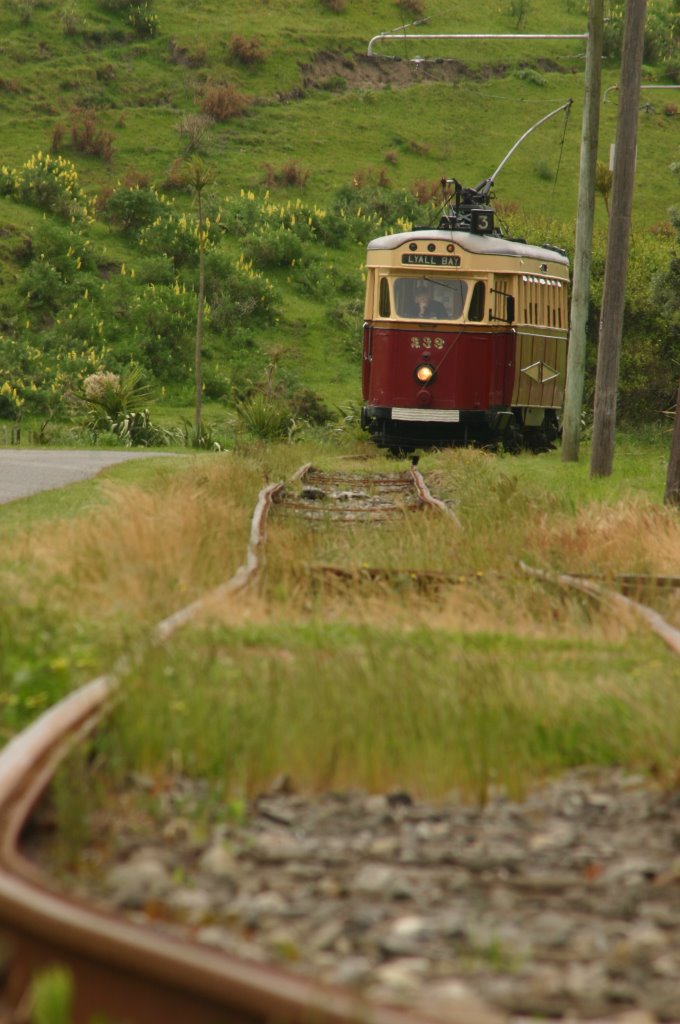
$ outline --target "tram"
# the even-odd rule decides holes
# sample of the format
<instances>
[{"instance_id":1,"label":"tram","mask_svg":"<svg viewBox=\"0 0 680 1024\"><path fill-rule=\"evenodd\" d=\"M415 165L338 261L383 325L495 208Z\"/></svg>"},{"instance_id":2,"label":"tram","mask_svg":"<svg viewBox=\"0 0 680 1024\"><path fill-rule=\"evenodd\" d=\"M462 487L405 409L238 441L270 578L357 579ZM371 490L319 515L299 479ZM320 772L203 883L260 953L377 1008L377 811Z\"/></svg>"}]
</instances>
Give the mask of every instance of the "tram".
<instances>
[{"instance_id":1,"label":"tram","mask_svg":"<svg viewBox=\"0 0 680 1024\"><path fill-rule=\"evenodd\" d=\"M462 444L503 445L511 451L523 446L539 451L550 447L559 434L559 414L563 403L566 369L568 328L569 261L564 251L548 244L537 246L502 236L489 200L493 177L474 188L464 188L454 178L443 181L447 199L437 226L373 238L367 248L362 370L362 426L380 446L397 453L428 447Z\"/></svg>"}]
</instances>

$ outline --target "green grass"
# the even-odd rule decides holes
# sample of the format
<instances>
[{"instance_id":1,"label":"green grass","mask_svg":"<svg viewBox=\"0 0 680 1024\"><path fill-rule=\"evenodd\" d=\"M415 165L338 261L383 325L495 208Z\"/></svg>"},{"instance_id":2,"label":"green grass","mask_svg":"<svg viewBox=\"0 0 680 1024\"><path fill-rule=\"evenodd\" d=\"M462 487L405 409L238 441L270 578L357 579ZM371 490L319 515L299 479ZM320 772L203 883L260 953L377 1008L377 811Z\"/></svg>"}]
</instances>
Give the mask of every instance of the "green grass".
<instances>
[{"instance_id":1,"label":"green grass","mask_svg":"<svg viewBox=\"0 0 680 1024\"><path fill-rule=\"evenodd\" d=\"M90 195L102 195L130 176L143 175L162 189L172 166L186 155L186 139L177 130L184 116L198 114L204 85L229 83L253 99L246 115L209 127L204 157L216 175L210 203L217 206L242 188L260 190L267 175L293 163L309 175L307 185L274 189L276 202L298 197L328 207L340 186L385 176L395 189L409 189L418 182L430 185L451 174L471 186L490 174L527 127L572 96L574 103L568 123L555 117L527 139L497 178L498 201L511 209L518 204L531 213L528 240L571 245L576 204L583 90L583 41L379 43L374 61L365 57L369 38L391 28L405 15L391 0L352 3L343 14L333 14L318 0L306 0L293 8L282 2L229 4L228 16L220 6L202 1L188 11L175 0L166 0L159 12L159 34L151 39L137 39L121 18L104 11L97 0L81 0L68 20L56 0L33 5L25 22L11 4L0 11L4 65L0 85L4 164L17 168L38 150L48 151L57 124L64 128L60 151L76 165L81 184ZM272 348L283 348L282 375L287 389L310 388L335 407L358 401L361 314L338 319L332 312L349 297L334 293L331 264L353 282L360 306L364 243L332 248L308 244L304 268L263 270L278 291L281 312L277 323L242 324L239 333L207 325L206 364L222 390L222 442L231 444L227 411L235 398L261 378ZM27 244L44 215L0 197L0 317L5 334L22 335L49 349L59 338L47 338L55 310L31 310L16 286L27 265ZM666 220L673 197L669 167L679 154L675 120L658 111L640 118L634 222L639 233ZM452 12L444 0L428 0L426 32L515 31L508 4L487 0ZM100 273L109 281L121 264L138 269L142 259L138 246L99 221L86 229L97 248ZM97 124L114 136L111 162L74 151L70 137L71 110L86 107L95 108ZM533 6L523 31L584 31L586 18L578 5L564 0ZM231 35L260 36L266 59L250 67L239 64L228 51ZM191 414L190 356L186 356L186 381L167 382L159 404ZM618 111L615 93L602 108L600 157L606 161ZM636 269L629 286L636 310L640 292L651 288L650 275ZM114 335L109 363L130 358L127 336ZM616 83L620 72L614 60L603 61L603 89ZM241 237L223 238L222 248L236 259L244 245ZM598 200L595 219L601 235L607 226L604 204ZM456 63L410 63L415 55L449 58ZM325 285L310 289L304 281L322 267ZM178 275L191 291L195 288L195 270L190 266ZM645 69L645 80L659 80L662 69ZM179 207L189 208L189 196L173 192ZM182 343L188 353L193 340L188 329ZM340 91L323 86L344 81ZM593 281L596 302L600 268ZM92 333L83 324L78 339Z\"/></svg>"},{"instance_id":2,"label":"green grass","mask_svg":"<svg viewBox=\"0 0 680 1024\"><path fill-rule=\"evenodd\" d=\"M285 771L301 789L350 786L378 789L400 786L434 797L456 789L472 800L483 800L493 785L517 793L544 776L578 764L621 765L673 779L680 725L677 660L633 619L621 618L583 596L526 578L516 570L519 557L553 570L680 572L680 529L676 516L660 505L665 453L658 436L619 437L619 468L611 479L587 486L587 460L564 471L556 453L545 457L498 458L477 452L445 452L424 456L420 464L435 493L455 500L462 527L426 511L392 528L308 530L271 515L267 574L259 588L211 610L210 620L181 632L161 651L146 642L152 623L228 575L244 557L250 511L262 479L285 479L303 462L364 472L404 468L364 445L347 450L348 459L309 444L269 446L244 454L118 467L112 481L73 489L80 510L55 503L48 521L38 498L24 503L28 527L20 531L12 507L0 510L7 550L3 589L16 595L3 610L1 727L6 737L73 685L110 665L122 649L135 652L135 668L124 684L127 698L99 742L105 771L143 770L160 776L178 769L205 776L229 798L255 793ZM422 591L403 580L402 587L325 585L299 565L334 559L337 564L437 568L462 576L460 584ZM674 597L654 594L646 597L677 621Z\"/></svg>"},{"instance_id":3,"label":"green grass","mask_svg":"<svg viewBox=\"0 0 680 1024\"><path fill-rule=\"evenodd\" d=\"M502 198L523 201L531 184L531 202L537 211L567 218L574 212L583 82L583 41L465 42L380 43L375 53L402 57L441 56L459 61L469 69L451 84L437 84L441 64L411 65L410 86L373 88L370 84L371 64L364 59L369 38L394 27L401 15L392 2L374 0L333 16L316 0L299 4L229 5L229 15L202 2L188 10L172 0L162 4L159 36L144 42L125 36L124 25L89 1L78 7L83 23L74 35L64 35L58 20L59 7L51 2L35 8L29 25L21 25L7 7L0 15L6 65L3 128L5 163L17 164L50 145L52 128L75 106L96 106L103 125L115 135L115 155L110 165L74 154L84 182L95 190L120 178L133 166L158 181L183 148L175 127L182 113L197 112L196 97L204 81L230 82L257 100L246 117L212 127L209 140L220 189L227 193L262 180L264 162L276 165L294 159L311 169L309 191L323 197L362 168L383 166L384 152L397 148L398 165L388 168L395 186L408 187L414 179L454 175L471 184L489 174L521 133L550 109L572 96L575 100L560 181L553 197L551 185L532 171L538 157L556 167L561 128L557 121L541 130L505 169L499 187ZM668 117L641 116L636 213L643 224L664 219L668 164L677 156L677 140ZM456 11L454 24L446 3L429 3L423 32L515 31L505 6L486 0ZM279 98L300 89L304 72L318 54L345 54L349 90L339 94L311 87L289 103ZM523 32L585 31L584 15L565 2L534 6ZM230 57L227 44L232 34L260 36L267 56L262 64L245 68ZM544 88L516 77L517 68L552 61ZM615 122L616 98L603 107L601 155L606 158ZM198 55L197 67L171 63L172 47ZM605 61L603 88L618 81L618 67ZM409 152L406 144L416 141L431 147L426 158ZM43 46L39 62L27 59L39 41ZM465 144L474 124L475 149ZM385 58L375 58L389 78Z\"/></svg>"},{"instance_id":4,"label":"green grass","mask_svg":"<svg viewBox=\"0 0 680 1024\"><path fill-rule=\"evenodd\" d=\"M315 622L300 628L195 631L171 644L167 651L152 653L131 681L103 745L114 765L155 773L169 771L172 764L193 775L207 778L226 795L255 795L284 772L301 791L361 786L373 791L403 787L422 796L440 797L454 790L473 800L485 800L491 786L500 785L516 795L544 775L580 764L625 764L630 768L671 773L680 737L679 665L649 637L634 636L622 643L586 643L570 640L526 641L501 632L471 636L423 628L408 635L385 628L330 626Z\"/></svg>"},{"instance_id":5,"label":"green grass","mask_svg":"<svg viewBox=\"0 0 680 1024\"><path fill-rule=\"evenodd\" d=\"M157 460L133 460L104 469L92 479L32 495L0 506L0 535L7 540L9 535L18 530L38 528L42 524L51 521L58 521L94 512L99 505L106 502L112 484L137 485L141 487L153 487L158 478L163 479L177 470L168 464L164 455ZM178 453L181 459L195 461L209 456L192 456L185 453Z\"/></svg>"}]
</instances>

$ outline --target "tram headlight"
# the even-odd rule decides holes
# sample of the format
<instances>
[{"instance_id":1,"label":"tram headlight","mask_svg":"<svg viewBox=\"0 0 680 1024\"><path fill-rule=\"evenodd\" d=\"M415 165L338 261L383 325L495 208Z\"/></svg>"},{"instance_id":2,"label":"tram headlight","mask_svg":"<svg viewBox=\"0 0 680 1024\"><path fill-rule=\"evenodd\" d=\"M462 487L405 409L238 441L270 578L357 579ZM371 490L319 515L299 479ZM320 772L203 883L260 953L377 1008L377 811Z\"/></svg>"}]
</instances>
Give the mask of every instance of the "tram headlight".
<instances>
[{"instance_id":1,"label":"tram headlight","mask_svg":"<svg viewBox=\"0 0 680 1024\"><path fill-rule=\"evenodd\" d=\"M420 384L425 386L430 384L433 380L435 376L435 368L428 364L420 364L415 371L415 378Z\"/></svg>"}]
</instances>

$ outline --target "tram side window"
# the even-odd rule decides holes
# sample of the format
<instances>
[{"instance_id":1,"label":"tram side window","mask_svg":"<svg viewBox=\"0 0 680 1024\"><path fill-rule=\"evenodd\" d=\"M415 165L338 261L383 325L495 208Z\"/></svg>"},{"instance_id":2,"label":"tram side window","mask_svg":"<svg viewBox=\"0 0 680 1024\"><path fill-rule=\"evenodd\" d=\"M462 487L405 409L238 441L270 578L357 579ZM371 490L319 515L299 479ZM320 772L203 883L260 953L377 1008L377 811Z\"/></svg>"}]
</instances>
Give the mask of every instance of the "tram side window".
<instances>
[{"instance_id":1,"label":"tram side window","mask_svg":"<svg viewBox=\"0 0 680 1024\"><path fill-rule=\"evenodd\" d=\"M462 317L468 292L468 282L460 279L439 280L429 277L404 277L394 279L394 289L395 311L398 316L410 319L449 320L457 320Z\"/></svg>"},{"instance_id":2,"label":"tram side window","mask_svg":"<svg viewBox=\"0 0 680 1024\"><path fill-rule=\"evenodd\" d=\"M485 298L485 285L483 281L477 281L474 286L470 302L468 313L468 320L478 322L484 320Z\"/></svg>"},{"instance_id":3,"label":"tram side window","mask_svg":"<svg viewBox=\"0 0 680 1024\"><path fill-rule=\"evenodd\" d=\"M386 318L390 316L391 312L390 297L388 279L383 276L380 280L379 309L379 315Z\"/></svg>"}]
</instances>

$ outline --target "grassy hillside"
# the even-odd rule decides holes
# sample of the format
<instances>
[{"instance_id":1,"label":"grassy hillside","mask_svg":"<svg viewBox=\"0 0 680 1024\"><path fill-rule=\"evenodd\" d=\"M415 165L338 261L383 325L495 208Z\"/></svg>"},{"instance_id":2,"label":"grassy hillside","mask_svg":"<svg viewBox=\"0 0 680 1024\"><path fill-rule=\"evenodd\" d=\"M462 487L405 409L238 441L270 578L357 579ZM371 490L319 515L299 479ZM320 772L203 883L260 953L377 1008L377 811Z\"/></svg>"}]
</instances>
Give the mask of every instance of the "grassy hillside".
<instances>
[{"instance_id":1,"label":"grassy hillside","mask_svg":"<svg viewBox=\"0 0 680 1024\"><path fill-rule=\"evenodd\" d=\"M151 38L137 32L125 21L125 0L83 0L73 4L17 0L0 11L3 62L2 97L3 161L19 165L37 150L51 147L57 125L64 130L59 150L74 158L87 185L99 190L134 169L160 183L186 148L189 137L181 131L183 118L200 116L207 89L230 85L248 104L243 115L210 124L202 142L215 165L218 189L225 192L261 183L268 163L275 169L293 160L310 172L306 190L323 196L361 171L384 169L394 186L409 187L415 179L434 180L453 173L470 183L491 172L518 136L543 114L573 96L574 101L557 188L552 189L563 125L558 119L532 137L504 171L498 190L504 199L535 205L540 214L573 215L583 84L583 41L380 41L373 60L365 56L370 38L413 18L391 0L349 1L338 15L318 0L291 5L279 0L251 3L181 5L168 0L149 8L159 20ZM646 224L665 218L670 188L667 170L680 145L680 122L660 113L675 94L656 93L656 112L642 117L636 215ZM516 32L515 3L480 2L457 5L431 0L421 3L429 22L408 32ZM529 4L522 32L583 32L587 26L582 4L569 0L553 0L545 4ZM72 110L95 109L97 126L112 137L112 159L83 158L69 142ZM601 155L605 159L615 131L615 96L603 108ZM616 59L605 60L604 87L619 80ZM258 44L239 60L231 50L234 38L253 43ZM408 58L440 55L446 62L412 63ZM657 82L663 69L648 68L646 79Z\"/></svg>"},{"instance_id":2,"label":"grassy hillside","mask_svg":"<svg viewBox=\"0 0 680 1024\"><path fill-rule=\"evenodd\" d=\"M580 0L445 2L437 0L308 0L291 6L285 0L136 4L128 0L6 0L0 11L0 124L3 140L0 210L1 316L0 415L64 413L52 394L78 390L83 375L96 369L119 371L132 360L141 364L172 408L190 402L196 259L180 218L194 209L180 174L186 158L199 153L212 173L209 213L224 224L211 240L206 394L227 409L268 379L275 363L279 390L314 392L332 405L357 400L363 252L366 239L387 229L390 217L413 214L407 198L388 201L386 194L429 196L443 174L473 184L493 171L518 136L549 111L573 97L571 117L557 116L528 139L498 177L497 197L509 214L520 208L541 224L542 240L555 233L568 246L575 211L583 85L584 40L499 42L380 40L368 58L368 40L407 22L428 19L407 32L584 32L587 20ZM680 117L674 113L673 92L649 92L653 104L640 118L635 230L661 232L679 187L668 168L680 155ZM27 165L38 151L71 162L84 215L68 227L53 203L36 197L45 182L27 184ZM670 0L651 4L645 82L671 82L678 73ZM152 207L159 192L166 199L161 227L125 219L141 188ZM615 3L603 69L605 89L618 82ZM615 133L616 93L602 106L601 157L605 162ZM232 215L243 189L255 208L267 189L274 213L261 206L248 223ZM352 220L352 229L329 231L328 226L338 215ZM281 211L300 200L303 210L294 223ZM599 233L607 229L604 203L597 203ZM39 377L44 361L34 353L48 354L50 381ZM274 230L278 251L263 241ZM314 225L302 231L302 215Z\"/></svg>"}]
</instances>

